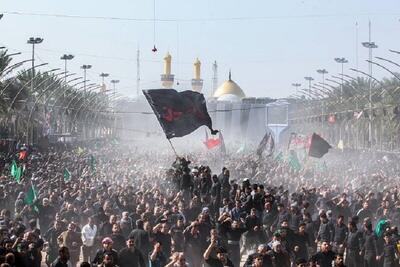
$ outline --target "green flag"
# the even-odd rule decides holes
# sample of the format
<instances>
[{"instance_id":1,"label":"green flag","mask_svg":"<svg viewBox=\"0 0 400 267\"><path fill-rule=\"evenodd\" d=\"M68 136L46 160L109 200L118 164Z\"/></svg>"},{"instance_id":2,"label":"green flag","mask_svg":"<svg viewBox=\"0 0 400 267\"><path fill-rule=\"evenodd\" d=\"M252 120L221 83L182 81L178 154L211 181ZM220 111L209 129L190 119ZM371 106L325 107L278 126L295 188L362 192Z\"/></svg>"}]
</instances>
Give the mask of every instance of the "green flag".
<instances>
[{"instance_id":1,"label":"green flag","mask_svg":"<svg viewBox=\"0 0 400 267\"><path fill-rule=\"evenodd\" d=\"M71 174L67 168L64 169L64 175L63 173L64 177L64 182L69 182L71 179Z\"/></svg>"},{"instance_id":2,"label":"green flag","mask_svg":"<svg viewBox=\"0 0 400 267\"><path fill-rule=\"evenodd\" d=\"M11 166L11 176L15 178L17 170L18 166L17 168L17 164L15 160L13 160Z\"/></svg>"},{"instance_id":3,"label":"green flag","mask_svg":"<svg viewBox=\"0 0 400 267\"><path fill-rule=\"evenodd\" d=\"M21 183L21 176L22 178L23 171L22 167L18 167L16 171L15 177L14 177L16 182L19 183Z\"/></svg>"},{"instance_id":4,"label":"green flag","mask_svg":"<svg viewBox=\"0 0 400 267\"><path fill-rule=\"evenodd\" d=\"M37 198L37 193L32 183L31 182L31 186L28 189L28 190L25 195L24 201L26 205L33 205ZM35 211L37 208L38 207L35 207Z\"/></svg>"},{"instance_id":5,"label":"green flag","mask_svg":"<svg viewBox=\"0 0 400 267\"><path fill-rule=\"evenodd\" d=\"M385 230L388 225L388 220L384 219L380 219L382 220L379 220L375 227L375 233L378 237L382 237L383 234Z\"/></svg>"},{"instance_id":6,"label":"green flag","mask_svg":"<svg viewBox=\"0 0 400 267\"><path fill-rule=\"evenodd\" d=\"M289 165L294 171L299 172L302 168L300 163L295 153L290 153L288 157L288 161Z\"/></svg>"},{"instance_id":7,"label":"green flag","mask_svg":"<svg viewBox=\"0 0 400 267\"><path fill-rule=\"evenodd\" d=\"M19 183L21 182L21 178L23 173L22 167L18 167L16 162L15 161L15 160L12 161L11 170L11 175L14 179L15 181Z\"/></svg>"},{"instance_id":8,"label":"green flag","mask_svg":"<svg viewBox=\"0 0 400 267\"><path fill-rule=\"evenodd\" d=\"M281 150L274 158L275 161L278 162L282 162L283 160L283 153Z\"/></svg>"},{"instance_id":9,"label":"green flag","mask_svg":"<svg viewBox=\"0 0 400 267\"><path fill-rule=\"evenodd\" d=\"M91 153L90 158L90 165L93 172L95 169L95 165L96 161L93 155Z\"/></svg>"}]
</instances>

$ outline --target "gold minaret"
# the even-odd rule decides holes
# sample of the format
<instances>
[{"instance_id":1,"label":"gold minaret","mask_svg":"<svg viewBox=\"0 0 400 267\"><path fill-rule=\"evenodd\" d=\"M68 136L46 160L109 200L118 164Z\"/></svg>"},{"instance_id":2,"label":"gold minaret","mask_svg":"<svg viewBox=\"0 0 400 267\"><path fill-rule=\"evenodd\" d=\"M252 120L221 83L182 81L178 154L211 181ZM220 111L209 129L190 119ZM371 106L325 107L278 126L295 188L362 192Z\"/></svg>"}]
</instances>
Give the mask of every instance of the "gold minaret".
<instances>
[{"instance_id":1,"label":"gold minaret","mask_svg":"<svg viewBox=\"0 0 400 267\"><path fill-rule=\"evenodd\" d=\"M174 83L174 76L175 75L171 74L171 60L172 58L168 51L168 53L164 58L164 72L165 73L161 74L161 80L163 88L167 89L171 89Z\"/></svg>"},{"instance_id":2,"label":"gold minaret","mask_svg":"<svg viewBox=\"0 0 400 267\"><path fill-rule=\"evenodd\" d=\"M201 63L197 57L194 63L194 80L193 78L191 82L192 86L192 90L197 92L201 92L202 90L203 85L203 81L200 77L201 71Z\"/></svg>"}]
</instances>

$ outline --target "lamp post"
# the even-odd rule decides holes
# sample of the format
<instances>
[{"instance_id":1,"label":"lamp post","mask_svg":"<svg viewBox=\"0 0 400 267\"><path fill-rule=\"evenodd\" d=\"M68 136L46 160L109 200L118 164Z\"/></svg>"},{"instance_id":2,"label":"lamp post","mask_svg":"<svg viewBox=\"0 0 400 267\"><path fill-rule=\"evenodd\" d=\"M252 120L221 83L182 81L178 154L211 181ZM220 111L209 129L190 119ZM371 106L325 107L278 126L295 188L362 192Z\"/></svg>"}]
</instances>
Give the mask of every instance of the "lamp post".
<instances>
[{"instance_id":1,"label":"lamp post","mask_svg":"<svg viewBox=\"0 0 400 267\"><path fill-rule=\"evenodd\" d=\"M348 60L346 58L342 57L343 58L334 58L334 59L337 63L341 64L341 74L342 74L341 78L340 97L340 101L342 101L343 93L343 78L344 68L344 64L348 63Z\"/></svg>"},{"instance_id":2,"label":"lamp post","mask_svg":"<svg viewBox=\"0 0 400 267\"><path fill-rule=\"evenodd\" d=\"M297 93L299 88L301 85L300 83L292 83L292 87L293 85L296 89L296 93Z\"/></svg>"},{"instance_id":3,"label":"lamp post","mask_svg":"<svg viewBox=\"0 0 400 267\"><path fill-rule=\"evenodd\" d=\"M111 82L113 85L113 93L115 96L116 92L116 84L120 82L119 80L111 80Z\"/></svg>"},{"instance_id":4,"label":"lamp post","mask_svg":"<svg viewBox=\"0 0 400 267\"><path fill-rule=\"evenodd\" d=\"M303 78L307 81L308 81L309 85L309 93L311 93L311 84L314 79L315 78L309 77L311 76L307 76Z\"/></svg>"},{"instance_id":5,"label":"lamp post","mask_svg":"<svg viewBox=\"0 0 400 267\"><path fill-rule=\"evenodd\" d=\"M74 57L73 55L69 54L65 54L59 58L62 60L64 60L64 67L65 76L64 78L66 84L67 80L66 82L67 75L67 62L68 60L72 60Z\"/></svg>"},{"instance_id":6,"label":"lamp post","mask_svg":"<svg viewBox=\"0 0 400 267\"><path fill-rule=\"evenodd\" d=\"M102 73L99 75L102 79L102 89L100 90L105 90L105 86L104 79L110 75L107 73Z\"/></svg>"},{"instance_id":7,"label":"lamp post","mask_svg":"<svg viewBox=\"0 0 400 267\"><path fill-rule=\"evenodd\" d=\"M116 122L117 124L116 119L115 113L116 109L116 101L113 106L114 118L114 135L116 131ZM113 85L113 94L115 97L116 93L116 87L115 87L118 82L119 84L119 80L111 80L111 82Z\"/></svg>"},{"instance_id":8,"label":"lamp post","mask_svg":"<svg viewBox=\"0 0 400 267\"><path fill-rule=\"evenodd\" d=\"M86 79L87 71L89 68L90 70L92 66L90 65L82 65L81 68L82 69L84 70L84 82L85 80L84 85L84 90L86 94Z\"/></svg>"},{"instance_id":9,"label":"lamp post","mask_svg":"<svg viewBox=\"0 0 400 267\"><path fill-rule=\"evenodd\" d=\"M318 73L322 75L322 81L324 88L325 86L325 74L328 74L328 71L325 69L318 69L317 72Z\"/></svg>"},{"instance_id":10,"label":"lamp post","mask_svg":"<svg viewBox=\"0 0 400 267\"><path fill-rule=\"evenodd\" d=\"M35 76L35 64L34 66L35 60L35 45L43 42L43 38L37 37L30 37L27 41L28 44L32 44L32 77L33 79ZM31 86L31 90L33 93L34 89L34 80L32 79Z\"/></svg>"},{"instance_id":11,"label":"lamp post","mask_svg":"<svg viewBox=\"0 0 400 267\"><path fill-rule=\"evenodd\" d=\"M369 117L369 127L368 132L369 140L368 138L369 143L369 146L372 146L372 101L372 85L371 80L370 78L369 85L369 110L370 108ZM363 42L362 44L364 47L369 49L369 75L372 76L372 50L379 47L373 42L371 42L371 37L369 33L369 41L367 42Z\"/></svg>"}]
</instances>

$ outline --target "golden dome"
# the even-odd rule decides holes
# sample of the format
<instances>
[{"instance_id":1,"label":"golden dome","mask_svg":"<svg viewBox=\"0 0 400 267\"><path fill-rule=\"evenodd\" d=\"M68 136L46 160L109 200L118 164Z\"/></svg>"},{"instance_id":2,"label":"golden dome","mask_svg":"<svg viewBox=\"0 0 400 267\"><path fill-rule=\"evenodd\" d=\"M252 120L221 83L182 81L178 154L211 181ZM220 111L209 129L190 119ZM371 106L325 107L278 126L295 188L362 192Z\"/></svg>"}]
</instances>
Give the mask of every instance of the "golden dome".
<instances>
[{"instance_id":1,"label":"golden dome","mask_svg":"<svg viewBox=\"0 0 400 267\"><path fill-rule=\"evenodd\" d=\"M240 99L244 98L245 96L244 92L243 91L240 87L240 86L236 84L232 79L231 81L231 73L229 73L229 80L225 81L215 92L213 96L214 98L218 98L224 95L232 95L236 96Z\"/></svg>"}]
</instances>

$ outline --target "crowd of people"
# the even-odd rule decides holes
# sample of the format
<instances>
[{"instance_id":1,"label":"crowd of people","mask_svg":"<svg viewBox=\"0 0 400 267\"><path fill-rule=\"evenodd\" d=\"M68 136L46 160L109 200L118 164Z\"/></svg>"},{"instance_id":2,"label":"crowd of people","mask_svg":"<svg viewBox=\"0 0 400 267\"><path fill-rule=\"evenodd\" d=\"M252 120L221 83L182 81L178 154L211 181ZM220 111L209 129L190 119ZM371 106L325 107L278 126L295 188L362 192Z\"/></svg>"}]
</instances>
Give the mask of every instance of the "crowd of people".
<instances>
[{"instance_id":1,"label":"crowd of people","mask_svg":"<svg viewBox=\"0 0 400 267\"><path fill-rule=\"evenodd\" d=\"M400 202L398 157L394 155L355 151L339 152L332 151L325 156L326 168L320 169L305 164L301 171L295 170L283 161L257 156L253 153L220 155L198 151L189 153L184 157L176 157L170 152L127 147L104 142L96 145L54 152L41 153L27 148L27 156L20 160L17 152L1 159L0 198L0 267L14 266L39 267L45 265L56 267L96 266L119 267L138 266L142 267L261 266L285 267L298 266L333 266L364 267L377 266L390 267L399 266L399 247ZM12 160L24 169L22 179L17 181L9 174ZM27 200L33 193L33 201Z\"/></svg>"}]
</instances>

